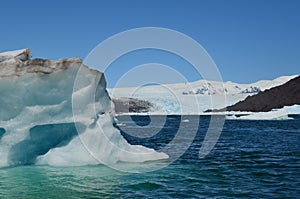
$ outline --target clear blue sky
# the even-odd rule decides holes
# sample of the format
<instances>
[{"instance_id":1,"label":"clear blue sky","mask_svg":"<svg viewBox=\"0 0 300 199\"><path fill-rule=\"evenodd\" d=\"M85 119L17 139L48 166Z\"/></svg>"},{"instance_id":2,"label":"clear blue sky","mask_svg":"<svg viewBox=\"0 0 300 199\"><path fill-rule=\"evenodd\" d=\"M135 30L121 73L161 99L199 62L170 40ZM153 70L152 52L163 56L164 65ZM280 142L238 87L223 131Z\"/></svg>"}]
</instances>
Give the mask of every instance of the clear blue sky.
<instances>
[{"instance_id":1,"label":"clear blue sky","mask_svg":"<svg viewBox=\"0 0 300 199\"><path fill-rule=\"evenodd\" d=\"M178 1L174 0L126 0L94 1L90 0L82 1L59 1L55 0L49 1L28 0L24 1L8 0L1 1L0 14L1 21L0 42L0 51L30 47L35 57L54 59L70 57L79 57L84 59L88 54L98 43L115 34L128 29L141 27L154 26L173 29L188 35L197 41L206 49L218 66L224 80L245 83L253 82L262 79L272 79L282 75L300 74L300 1L293 0L228 0L224 1L209 0L205 1L197 0ZM112 73L106 75L110 87L114 84L120 74ZM187 71L187 75L190 81L195 81L198 77ZM180 64L174 65L180 72ZM148 56L144 61L151 61ZM131 62L127 59L126 63Z\"/></svg>"}]
</instances>

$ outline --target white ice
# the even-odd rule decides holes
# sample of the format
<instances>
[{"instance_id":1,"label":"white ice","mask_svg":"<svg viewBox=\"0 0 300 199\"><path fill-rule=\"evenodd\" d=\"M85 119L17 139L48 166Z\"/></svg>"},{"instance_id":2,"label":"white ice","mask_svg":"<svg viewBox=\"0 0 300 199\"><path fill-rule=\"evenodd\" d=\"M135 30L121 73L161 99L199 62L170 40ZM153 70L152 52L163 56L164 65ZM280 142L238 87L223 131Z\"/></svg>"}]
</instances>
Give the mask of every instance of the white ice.
<instances>
[{"instance_id":1,"label":"white ice","mask_svg":"<svg viewBox=\"0 0 300 199\"><path fill-rule=\"evenodd\" d=\"M284 109L280 109L278 110L274 110L267 112L263 112L251 113L247 115L243 115L238 117L235 115L230 116L226 116L226 119L243 120L280 120L293 119L289 117L288 118L288 113ZM240 113L244 114L241 112L240 112Z\"/></svg>"},{"instance_id":2,"label":"white ice","mask_svg":"<svg viewBox=\"0 0 300 199\"><path fill-rule=\"evenodd\" d=\"M27 60L30 50L23 50L5 53L1 53L0 56L4 61L0 61L0 110L0 128L6 131L0 138L0 167L22 164L18 159L23 159L20 154L28 155L24 151L32 152L30 144L24 148L17 148L22 143L32 143L31 129L38 126L42 127L51 124L71 124L75 122L85 128L78 129L80 136L75 136L67 145L57 146L36 157L36 164L43 164L68 166L79 165L98 164L102 163L109 164L115 164L119 162L141 162L168 158L168 155L142 146L134 145L129 144L123 137L117 129L113 127L114 111L111 101L106 90L106 83L103 74L95 70L91 70L82 64L79 59L73 59L54 61L46 61L47 66L43 66L35 65L34 71L31 70L30 60ZM74 89L74 83L79 70L81 71L77 83L76 89ZM21 73L15 70L17 68L16 64L20 67ZM44 142L51 142L51 140L44 140ZM40 131L41 135L46 132ZM38 141L43 143L43 139ZM14 60L9 63L8 60ZM77 104L74 108L74 103ZM15 155L18 157L11 157Z\"/></svg>"}]
</instances>

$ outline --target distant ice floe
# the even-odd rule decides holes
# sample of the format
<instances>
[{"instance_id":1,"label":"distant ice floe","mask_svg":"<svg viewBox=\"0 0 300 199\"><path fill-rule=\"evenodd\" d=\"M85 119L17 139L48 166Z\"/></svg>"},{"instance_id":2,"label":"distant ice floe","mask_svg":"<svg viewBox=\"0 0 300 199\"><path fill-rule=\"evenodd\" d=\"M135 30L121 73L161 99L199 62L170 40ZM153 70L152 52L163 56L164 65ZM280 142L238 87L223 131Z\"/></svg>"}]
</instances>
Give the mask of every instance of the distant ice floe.
<instances>
[{"instance_id":1,"label":"distant ice floe","mask_svg":"<svg viewBox=\"0 0 300 199\"><path fill-rule=\"evenodd\" d=\"M294 105L292 106L285 106L283 109L287 111L289 115L300 115L300 105Z\"/></svg>"},{"instance_id":2,"label":"distant ice floe","mask_svg":"<svg viewBox=\"0 0 300 199\"><path fill-rule=\"evenodd\" d=\"M294 118L288 116L291 115L300 115L300 105L295 105L291 106L286 106L283 108L279 109L275 109L271 111L267 112L256 112L258 113L250 112L226 112L226 119L233 120L284 120L292 119Z\"/></svg>"}]
</instances>

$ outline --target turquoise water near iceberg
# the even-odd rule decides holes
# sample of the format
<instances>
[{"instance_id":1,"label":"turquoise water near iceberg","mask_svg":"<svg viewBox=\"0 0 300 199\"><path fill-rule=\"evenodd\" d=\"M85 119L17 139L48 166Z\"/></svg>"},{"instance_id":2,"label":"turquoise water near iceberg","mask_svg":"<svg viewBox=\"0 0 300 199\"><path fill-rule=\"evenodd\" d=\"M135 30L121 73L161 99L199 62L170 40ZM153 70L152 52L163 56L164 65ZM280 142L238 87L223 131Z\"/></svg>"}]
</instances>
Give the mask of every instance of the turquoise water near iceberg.
<instances>
[{"instance_id":1,"label":"turquoise water near iceberg","mask_svg":"<svg viewBox=\"0 0 300 199\"><path fill-rule=\"evenodd\" d=\"M200 118L200 125L195 140L182 157L167 167L153 172L138 174L130 174L117 171L102 165L74 167L58 167L29 165L0 169L0 198L300 198L300 116L292 120L264 121L249 121L227 120L218 143L212 152L204 159L197 158L210 118L206 116ZM134 123L121 116L117 119L126 126L122 127L124 137L132 144L141 144L158 150L165 146L176 133L181 116L169 116L164 128L156 135L149 138L139 139L126 134L126 130L131 129L140 130L140 128L133 125ZM149 117L137 116L133 118L136 123L147 128ZM198 116L188 116L189 122L181 123L188 132L190 126L196 121Z\"/></svg>"}]
</instances>

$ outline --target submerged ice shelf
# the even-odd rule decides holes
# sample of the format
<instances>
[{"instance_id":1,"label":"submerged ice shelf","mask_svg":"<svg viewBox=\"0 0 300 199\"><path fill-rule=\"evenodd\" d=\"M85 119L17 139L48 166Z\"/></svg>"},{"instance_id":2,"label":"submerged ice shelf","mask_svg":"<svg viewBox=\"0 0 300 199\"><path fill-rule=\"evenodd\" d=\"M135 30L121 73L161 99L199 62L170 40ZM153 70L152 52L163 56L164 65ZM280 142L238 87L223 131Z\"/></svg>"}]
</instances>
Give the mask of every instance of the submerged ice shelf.
<instances>
[{"instance_id":1,"label":"submerged ice shelf","mask_svg":"<svg viewBox=\"0 0 300 199\"><path fill-rule=\"evenodd\" d=\"M166 154L142 146L130 145L113 125L114 110L109 96L106 90L106 82L103 74L98 71L92 70L83 64L79 58L64 59L55 61L51 60L36 59L30 60L31 54L29 49L0 53L0 89L1 93L0 100L0 167L17 165L32 164L67 165L81 165L105 163L114 164L121 161L128 162L141 162L169 158Z\"/></svg>"}]
</instances>

